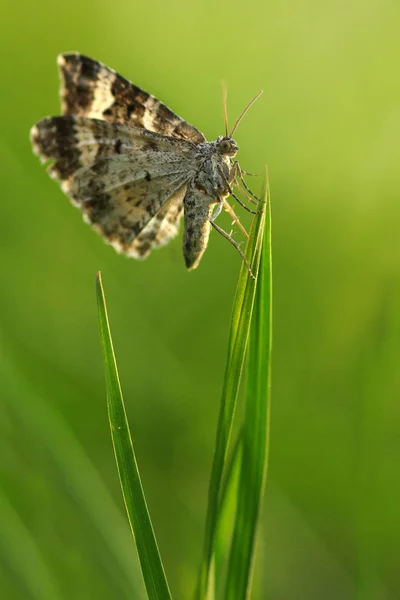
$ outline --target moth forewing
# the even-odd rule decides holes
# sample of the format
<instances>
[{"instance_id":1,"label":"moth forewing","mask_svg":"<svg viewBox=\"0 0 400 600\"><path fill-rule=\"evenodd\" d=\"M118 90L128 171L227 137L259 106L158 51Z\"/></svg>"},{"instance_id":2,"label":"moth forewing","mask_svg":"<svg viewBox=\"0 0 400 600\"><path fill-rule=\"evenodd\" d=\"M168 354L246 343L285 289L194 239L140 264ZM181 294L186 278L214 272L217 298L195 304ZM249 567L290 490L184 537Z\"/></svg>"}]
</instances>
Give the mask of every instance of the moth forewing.
<instances>
[{"instance_id":1,"label":"moth forewing","mask_svg":"<svg viewBox=\"0 0 400 600\"><path fill-rule=\"evenodd\" d=\"M61 102L63 115L79 115L91 118L97 118L116 123L129 124L168 136L200 143L205 141L204 135L193 126L189 124L156 98L132 83L113 70L102 63L76 52L69 52L59 55L58 60L61 79Z\"/></svg>"}]
</instances>

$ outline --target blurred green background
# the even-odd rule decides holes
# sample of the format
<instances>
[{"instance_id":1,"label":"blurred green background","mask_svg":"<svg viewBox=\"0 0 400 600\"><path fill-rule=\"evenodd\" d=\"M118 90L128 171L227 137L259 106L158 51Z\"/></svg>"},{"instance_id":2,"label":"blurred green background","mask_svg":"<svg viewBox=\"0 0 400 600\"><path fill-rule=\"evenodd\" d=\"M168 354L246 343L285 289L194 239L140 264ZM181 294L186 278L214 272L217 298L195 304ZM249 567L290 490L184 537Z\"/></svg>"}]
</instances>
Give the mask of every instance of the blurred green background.
<instances>
[{"instance_id":1,"label":"blurred green background","mask_svg":"<svg viewBox=\"0 0 400 600\"><path fill-rule=\"evenodd\" d=\"M174 598L190 599L200 558L209 478L231 309L240 260L233 248L213 231L208 249L197 272L185 272L179 238L141 263L117 255L85 223L30 151L29 128L43 116L59 114L57 53L74 49L102 61L161 99L212 139L223 132L221 80L228 82L228 109L231 123L260 88L266 91L236 131L241 167L257 173L268 163L272 198L274 282L274 337L270 468L258 552L254 598L275 600L400 599L400 282L400 79L400 6L389 0L246 2L160 2L68 2L17 3L6 0L1 13L1 129L0 133L2 284L0 563L0 595L8 600L141 598L142 590L133 545L124 513L108 428L95 296L95 273L102 270L120 373L147 498ZM260 180L250 181L256 191Z\"/></svg>"}]
</instances>

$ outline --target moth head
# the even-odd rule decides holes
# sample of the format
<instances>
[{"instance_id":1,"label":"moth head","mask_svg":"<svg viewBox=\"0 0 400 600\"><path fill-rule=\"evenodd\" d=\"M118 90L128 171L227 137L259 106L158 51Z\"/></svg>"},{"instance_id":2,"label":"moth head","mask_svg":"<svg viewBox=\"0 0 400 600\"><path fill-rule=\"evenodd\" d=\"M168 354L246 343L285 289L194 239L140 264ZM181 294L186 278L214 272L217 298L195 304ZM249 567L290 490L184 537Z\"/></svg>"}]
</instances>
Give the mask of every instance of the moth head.
<instances>
[{"instance_id":1,"label":"moth head","mask_svg":"<svg viewBox=\"0 0 400 600\"><path fill-rule=\"evenodd\" d=\"M231 157L235 156L238 152L239 148L234 139L228 136L224 136L226 137L221 137L217 139L218 148L221 154Z\"/></svg>"}]
</instances>

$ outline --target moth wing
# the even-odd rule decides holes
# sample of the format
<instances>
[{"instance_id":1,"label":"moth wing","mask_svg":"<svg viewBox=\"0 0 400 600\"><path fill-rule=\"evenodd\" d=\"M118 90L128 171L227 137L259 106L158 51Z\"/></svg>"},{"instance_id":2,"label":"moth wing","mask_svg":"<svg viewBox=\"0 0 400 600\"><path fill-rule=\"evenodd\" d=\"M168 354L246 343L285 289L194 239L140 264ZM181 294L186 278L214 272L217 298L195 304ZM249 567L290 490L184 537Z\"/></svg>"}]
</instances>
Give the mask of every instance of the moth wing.
<instances>
[{"instance_id":1,"label":"moth wing","mask_svg":"<svg viewBox=\"0 0 400 600\"><path fill-rule=\"evenodd\" d=\"M42 120L32 129L31 136L34 149L44 160L51 159L50 174L60 182L64 191L81 210L85 218L117 251L138 257L148 254L150 238L154 235L155 245L162 245L161 236L168 237L179 220L188 181L193 175L193 148L191 143L164 137L142 129L80 117L55 117ZM160 217L137 244L133 242L160 211ZM171 199L171 210L163 206Z\"/></svg>"},{"instance_id":2,"label":"moth wing","mask_svg":"<svg viewBox=\"0 0 400 600\"><path fill-rule=\"evenodd\" d=\"M202 133L177 115L164 104L114 71L103 64L78 53L66 53L58 56L58 61L62 83L61 91L62 115L69 115L82 116L120 123L126 123L165 135L183 139L198 143L206 141Z\"/></svg>"},{"instance_id":3,"label":"moth wing","mask_svg":"<svg viewBox=\"0 0 400 600\"><path fill-rule=\"evenodd\" d=\"M166 244L177 235L179 229L179 225L184 209L183 201L188 187L184 186L173 195L163 206L149 222L133 241L129 249L128 254L137 258L145 258L153 248L158 248Z\"/></svg>"}]
</instances>

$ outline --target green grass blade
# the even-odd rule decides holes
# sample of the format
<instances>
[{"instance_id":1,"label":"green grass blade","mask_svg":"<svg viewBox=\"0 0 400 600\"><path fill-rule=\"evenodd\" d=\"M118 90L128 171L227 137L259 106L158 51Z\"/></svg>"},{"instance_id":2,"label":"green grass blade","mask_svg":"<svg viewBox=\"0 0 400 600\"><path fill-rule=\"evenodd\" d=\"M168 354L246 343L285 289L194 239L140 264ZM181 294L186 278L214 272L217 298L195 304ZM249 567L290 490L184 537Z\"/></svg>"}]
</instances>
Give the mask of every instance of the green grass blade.
<instances>
[{"instance_id":1,"label":"green grass blade","mask_svg":"<svg viewBox=\"0 0 400 600\"><path fill-rule=\"evenodd\" d=\"M235 527L232 542L226 584L226 600L244 600L250 597L252 576L252 566L254 554L257 528L266 480L269 434L270 412L270 386L272 335L272 274L271 251L271 216L269 195L266 191L266 221L262 253L249 340L249 355L247 376L245 417L242 435L242 457L239 481Z\"/></svg>"},{"instance_id":2,"label":"green grass blade","mask_svg":"<svg viewBox=\"0 0 400 600\"><path fill-rule=\"evenodd\" d=\"M242 454L242 433L240 431L235 440L235 444L230 452L225 471L224 481L221 492L217 527L214 542L214 554L213 558L215 571L214 594L215 598L220 598L223 594L227 572L228 564L227 557L232 539L237 508L238 489Z\"/></svg>"},{"instance_id":3,"label":"green grass blade","mask_svg":"<svg viewBox=\"0 0 400 600\"><path fill-rule=\"evenodd\" d=\"M172 598L169 589L147 506L136 460L121 390L108 319L103 287L100 272L97 278L97 295L101 340L105 367L108 411L112 439L123 496L132 532L135 540L148 598L152 600L162 600Z\"/></svg>"},{"instance_id":4,"label":"green grass blade","mask_svg":"<svg viewBox=\"0 0 400 600\"><path fill-rule=\"evenodd\" d=\"M218 521L222 485L237 397L244 364L257 281L252 280L248 272L246 266L242 264L233 307L228 352L216 438L216 443L209 489L204 548L202 561L196 594L198 600L205 598L212 600L214 596L214 565L213 561L214 543ZM245 254L256 277L258 273L265 217L265 211L261 211L254 217L250 232Z\"/></svg>"}]
</instances>

